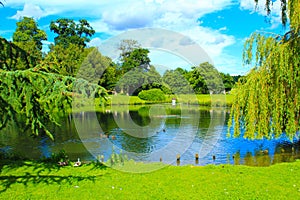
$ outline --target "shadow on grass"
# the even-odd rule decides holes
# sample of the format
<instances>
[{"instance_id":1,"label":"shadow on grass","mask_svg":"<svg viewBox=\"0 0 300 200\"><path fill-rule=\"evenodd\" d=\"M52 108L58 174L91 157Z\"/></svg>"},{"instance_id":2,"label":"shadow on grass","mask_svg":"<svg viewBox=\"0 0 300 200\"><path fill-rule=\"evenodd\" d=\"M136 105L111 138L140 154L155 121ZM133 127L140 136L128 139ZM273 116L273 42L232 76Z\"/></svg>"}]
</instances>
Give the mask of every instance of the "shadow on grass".
<instances>
[{"instance_id":1,"label":"shadow on grass","mask_svg":"<svg viewBox=\"0 0 300 200\"><path fill-rule=\"evenodd\" d=\"M12 185L17 184L23 184L24 186L28 186L28 184L32 184L36 185L41 183L49 185L52 184L56 184L60 185L63 184L67 184L71 185L79 182L85 180L94 182L99 177L103 176L103 174L93 175L76 175L77 168L78 169L86 166L87 168L86 172L94 170L104 170L108 167L99 162L93 162L88 164L84 164L80 167L72 167L71 165L62 167L52 163L45 163L34 161L25 161L17 160L19 161L0 160L0 193L7 191ZM24 175L14 175L13 172L20 168L22 169ZM74 171L74 175L70 175L70 173L64 175L64 171L60 171L65 168L67 168L67 172ZM4 170L9 170L10 174L12 171L12 174L10 175L5 174Z\"/></svg>"},{"instance_id":2,"label":"shadow on grass","mask_svg":"<svg viewBox=\"0 0 300 200\"><path fill-rule=\"evenodd\" d=\"M4 192L12 186L12 185L17 183L26 186L30 183L35 184L43 183L48 184L71 184L75 182L79 182L83 180L87 180L95 182L94 181L96 177L97 176L84 176L86 177L80 176L73 176L71 175L67 176L47 175L33 175L27 172L24 176L12 176L14 175L7 176L0 176L0 178L1 184L3 188L0 192L0 193Z\"/></svg>"}]
</instances>

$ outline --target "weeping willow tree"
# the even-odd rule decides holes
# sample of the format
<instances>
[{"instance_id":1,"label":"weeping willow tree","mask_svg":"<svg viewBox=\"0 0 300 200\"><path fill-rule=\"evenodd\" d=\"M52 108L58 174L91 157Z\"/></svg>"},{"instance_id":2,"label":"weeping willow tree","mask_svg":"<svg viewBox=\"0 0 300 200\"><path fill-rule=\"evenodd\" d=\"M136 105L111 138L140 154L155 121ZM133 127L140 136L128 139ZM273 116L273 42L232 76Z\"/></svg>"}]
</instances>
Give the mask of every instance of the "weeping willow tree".
<instances>
[{"instance_id":1,"label":"weeping willow tree","mask_svg":"<svg viewBox=\"0 0 300 200\"><path fill-rule=\"evenodd\" d=\"M300 0L289 0L288 2L282 0L282 21L283 25L289 24L289 29L285 35L271 35L255 33L245 42L243 58L246 65L254 63L254 67L243 81L239 82L234 93L234 102L231 111L229 123L229 130L233 127L233 135L237 137L241 135L242 130L244 130L243 136L247 138L271 138L278 137L285 133L291 140L299 134L300 110L300 54L300 39L299 35L300 29ZM270 5L271 1L266 1L266 10L270 13Z\"/></svg>"},{"instance_id":2,"label":"weeping willow tree","mask_svg":"<svg viewBox=\"0 0 300 200\"><path fill-rule=\"evenodd\" d=\"M53 136L47 127L47 124L52 123L58 124L57 113L64 114L71 108L73 97L96 97L105 98L106 94L105 89L95 84L93 84L83 79L77 79L73 77L58 74L53 71L58 66L52 66L46 62L33 66L30 63L30 56L17 46L12 44L4 39L1 39L0 44L1 59L0 66L0 129L6 127L11 120L22 126L23 130L30 129L32 134L37 135L46 134L53 140ZM30 69L18 70L14 67L20 65L25 65L26 63Z\"/></svg>"}]
</instances>

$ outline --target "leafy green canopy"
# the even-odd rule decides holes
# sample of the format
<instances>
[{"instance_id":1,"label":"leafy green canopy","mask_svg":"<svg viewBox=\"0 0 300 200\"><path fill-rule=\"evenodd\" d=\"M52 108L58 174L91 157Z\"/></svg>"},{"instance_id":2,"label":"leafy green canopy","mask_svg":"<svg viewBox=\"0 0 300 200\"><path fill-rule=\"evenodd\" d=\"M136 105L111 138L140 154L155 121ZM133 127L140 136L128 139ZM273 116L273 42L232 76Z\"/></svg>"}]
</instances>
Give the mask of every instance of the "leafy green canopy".
<instances>
[{"instance_id":1,"label":"leafy green canopy","mask_svg":"<svg viewBox=\"0 0 300 200\"><path fill-rule=\"evenodd\" d=\"M43 40L47 40L47 36L45 32L45 31L39 29L38 26L37 22L32 18L27 17L23 17L20 21L16 23L16 27L17 26L16 30L13 34L13 40L14 44L15 44L22 49L34 59L35 63L37 63L42 60L42 46L43 46L42 42ZM20 65L19 64L18 69L29 69L25 67L27 65Z\"/></svg>"},{"instance_id":2,"label":"leafy green canopy","mask_svg":"<svg viewBox=\"0 0 300 200\"><path fill-rule=\"evenodd\" d=\"M217 70L213 65L208 62L203 62L205 63L202 63L198 66L192 68L192 75L189 81L191 82L193 87L196 92L198 92L202 90L203 93L208 93L214 94L223 93L224 91L224 86L222 78Z\"/></svg>"},{"instance_id":3,"label":"leafy green canopy","mask_svg":"<svg viewBox=\"0 0 300 200\"><path fill-rule=\"evenodd\" d=\"M3 38L0 37L0 69L12 71L11 70L23 69L27 69L36 65L36 59L33 57L29 57L27 53L27 52L11 42L9 42Z\"/></svg>"},{"instance_id":4,"label":"leafy green canopy","mask_svg":"<svg viewBox=\"0 0 300 200\"><path fill-rule=\"evenodd\" d=\"M106 69L112 65L113 65L112 60L108 57L102 55L97 48L91 48L91 52L87 55L81 64L80 69L77 74L77 77L83 78L87 80L92 83L98 84L98 82L108 82L112 80L110 80L104 79L107 77L102 77L106 71Z\"/></svg>"},{"instance_id":5,"label":"leafy green canopy","mask_svg":"<svg viewBox=\"0 0 300 200\"><path fill-rule=\"evenodd\" d=\"M52 21L50 24L50 30L57 34L58 35L54 38L56 46L57 44L64 46L62 47L67 47L71 44L79 45L80 46L85 47L86 43L90 41L90 37L94 35L95 31L90 25L87 20L83 19L79 20L79 22L77 23L73 21L75 20L62 18L63 19L57 19L56 21Z\"/></svg>"},{"instance_id":6,"label":"leafy green canopy","mask_svg":"<svg viewBox=\"0 0 300 200\"><path fill-rule=\"evenodd\" d=\"M150 58L148 57L149 51L148 49L138 48L139 49L135 49L124 56L123 59L122 69L123 73L125 73L133 69L138 67L144 69L145 71L149 70L150 65Z\"/></svg>"},{"instance_id":7,"label":"leafy green canopy","mask_svg":"<svg viewBox=\"0 0 300 200\"><path fill-rule=\"evenodd\" d=\"M273 37L255 33L246 41L244 53L243 57L246 64L250 64L253 59L255 60L255 68L249 73L244 82L239 82L235 91L234 102L231 111L230 117L233 121L229 120L229 128L234 127L234 136L239 136L243 127L245 130L244 137L251 138L270 138L277 137L284 133L291 139L295 136L299 130L300 114L300 59L300 38L299 34L300 20L300 1L294 1L292 0L288 2L288 11L290 22L290 30L283 36L279 36Z\"/></svg>"},{"instance_id":8,"label":"leafy green canopy","mask_svg":"<svg viewBox=\"0 0 300 200\"><path fill-rule=\"evenodd\" d=\"M84 97L85 96L97 96L104 97L106 94L105 90L101 87L95 84L91 84L87 81L82 79L78 79L68 76L64 76L47 72L45 70L42 66L37 66L37 67L25 70L8 71L0 70L0 113L1 118L0 123L0 129L6 126L9 120L19 121L20 116L26 116L26 128L31 128L33 134L37 135L41 132L43 132L51 138L54 138L46 126L47 123L52 122L57 124L56 115L57 117L57 112L61 112L65 113L71 106L72 98L75 95ZM74 92L74 87L77 90Z\"/></svg>"},{"instance_id":9,"label":"leafy green canopy","mask_svg":"<svg viewBox=\"0 0 300 200\"><path fill-rule=\"evenodd\" d=\"M92 50L91 48L84 48L78 45L74 44L69 44L68 47L62 47L64 46L57 44L59 45L53 45L50 47L50 51L42 62L44 65L51 66L53 70L53 73L55 70L57 74L58 73L62 75L71 76L75 77L82 63L86 57Z\"/></svg>"},{"instance_id":10,"label":"leafy green canopy","mask_svg":"<svg viewBox=\"0 0 300 200\"><path fill-rule=\"evenodd\" d=\"M33 43L32 49L28 49L31 50L42 50L42 42L43 40L47 40L47 36L45 32L45 31L39 29L37 24L33 18L25 17L23 17L20 21L16 23L17 27L16 30L13 35L13 41L18 43L24 47L24 48L28 47L28 43L31 42Z\"/></svg>"},{"instance_id":11,"label":"leafy green canopy","mask_svg":"<svg viewBox=\"0 0 300 200\"><path fill-rule=\"evenodd\" d=\"M175 69L177 70L166 70L162 78L163 82L169 89L173 94L189 94L193 93L192 88L189 83L185 77L183 73L180 69Z\"/></svg>"}]
</instances>

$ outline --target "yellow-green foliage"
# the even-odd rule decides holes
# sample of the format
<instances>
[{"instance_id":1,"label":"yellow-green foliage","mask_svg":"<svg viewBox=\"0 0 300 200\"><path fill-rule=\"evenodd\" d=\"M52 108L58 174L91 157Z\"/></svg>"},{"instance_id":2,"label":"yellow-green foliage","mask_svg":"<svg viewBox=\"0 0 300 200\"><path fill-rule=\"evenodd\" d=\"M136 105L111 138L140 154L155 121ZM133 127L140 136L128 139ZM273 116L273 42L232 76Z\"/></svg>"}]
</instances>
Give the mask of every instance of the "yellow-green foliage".
<instances>
[{"instance_id":1,"label":"yellow-green foliage","mask_svg":"<svg viewBox=\"0 0 300 200\"><path fill-rule=\"evenodd\" d=\"M299 130L300 114L300 53L300 43L299 28L300 24L299 15L297 15L290 19L293 22L290 27L291 31L281 37L266 36L261 34L255 33L245 42L244 58L245 64L250 64L253 59L255 60L255 68L246 76L246 81L238 83L234 95L230 118L234 120L234 125L229 119L229 128L234 126L234 136L240 136L240 128L245 128L246 131L244 136L250 138L260 138L264 137L269 138L280 136L284 132L292 139ZM289 12L299 14L300 7L300 1L289 1L289 7L294 9Z\"/></svg>"}]
</instances>

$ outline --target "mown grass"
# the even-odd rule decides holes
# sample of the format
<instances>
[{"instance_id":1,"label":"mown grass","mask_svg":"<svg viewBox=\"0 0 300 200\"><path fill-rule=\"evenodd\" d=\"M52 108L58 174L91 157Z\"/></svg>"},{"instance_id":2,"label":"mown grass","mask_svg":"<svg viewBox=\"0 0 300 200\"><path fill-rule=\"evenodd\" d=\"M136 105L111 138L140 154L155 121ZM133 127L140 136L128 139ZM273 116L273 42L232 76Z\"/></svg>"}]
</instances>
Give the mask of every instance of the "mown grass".
<instances>
[{"instance_id":1,"label":"mown grass","mask_svg":"<svg viewBox=\"0 0 300 200\"><path fill-rule=\"evenodd\" d=\"M119 95L109 96L107 103L109 105L141 105L157 103L171 103L172 99L175 98L177 103L192 104L196 104L202 106L231 106L233 101L233 97L234 96L226 94L228 95L175 95L169 95L165 96L167 97L165 101L148 101L142 100L137 96L133 96Z\"/></svg>"},{"instance_id":2,"label":"mown grass","mask_svg":"<svg viewBox=\"0 0 300 200\"><path fill-rule=\"evenodd\" d=\"M204 95L167 95L166 101L149 101L141 100L138 96L116 95L110 95L105 102L105 105L101 105L99 98L94 99L82 100L81 105L75 106L72 107L72 111L76 112L77 111L97 111L102 112L106 110L111 110L111 107L122 106L150 105L151 104L167 103L171 104L173 98L175 98L177 103L185 104L190 105L196 105L208 107L231 107L233 100L233 96L229 94L225 95ZM135 107L130 107L133 108Z\"/></svg>"},{"instance_id":3,"label":"mown grass","mask_svg":"<svg viewBox=\"0 0 300 200\"><path fill-rule=\"evenodd\" d=\"M65 167L58 167L54 165L32 162L25 162L1 166L0 183L0 199L300 199L300 161L290 163L284 163L278 164L268 167L255 167L224 165L215 166L209 165L204 167L184 166L180 167L176 166L167 166L159 170L149 173L128 173L119 171L99 165L91 164L78 167L67 166ZM139 165L132 164L131 171Z\"/></svg>"}]
</instances>

